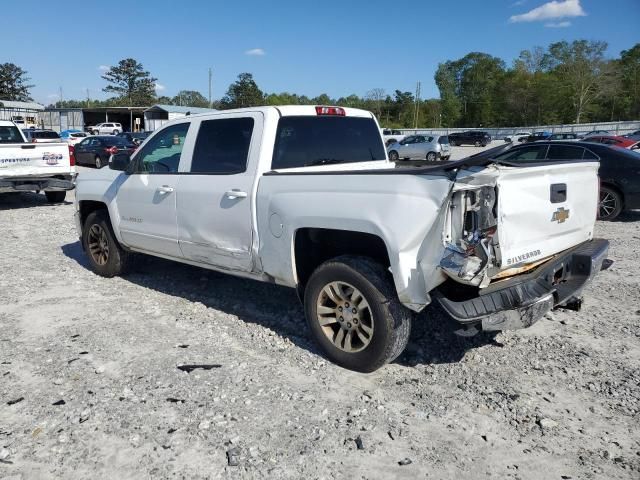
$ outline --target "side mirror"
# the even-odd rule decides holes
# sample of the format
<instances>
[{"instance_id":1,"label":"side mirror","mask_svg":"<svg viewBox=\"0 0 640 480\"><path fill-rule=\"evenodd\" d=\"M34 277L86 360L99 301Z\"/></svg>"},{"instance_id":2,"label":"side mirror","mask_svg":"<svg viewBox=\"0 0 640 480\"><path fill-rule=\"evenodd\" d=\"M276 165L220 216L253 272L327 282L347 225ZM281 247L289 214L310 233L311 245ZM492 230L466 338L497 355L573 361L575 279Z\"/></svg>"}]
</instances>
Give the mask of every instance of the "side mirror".
<instances>
[{"instance_id":1,"label":"side mirror","mask_svg":"<svg viewBox=\"0 0 640 480\"><path fill-rule=\"evenodd\" d=\"M127 167L130 165L131 161L130 155L126 153L118 153L111 156L109 162L109 168L113 170L120 171L126 171Z\"/></svg>"}]
</instances>

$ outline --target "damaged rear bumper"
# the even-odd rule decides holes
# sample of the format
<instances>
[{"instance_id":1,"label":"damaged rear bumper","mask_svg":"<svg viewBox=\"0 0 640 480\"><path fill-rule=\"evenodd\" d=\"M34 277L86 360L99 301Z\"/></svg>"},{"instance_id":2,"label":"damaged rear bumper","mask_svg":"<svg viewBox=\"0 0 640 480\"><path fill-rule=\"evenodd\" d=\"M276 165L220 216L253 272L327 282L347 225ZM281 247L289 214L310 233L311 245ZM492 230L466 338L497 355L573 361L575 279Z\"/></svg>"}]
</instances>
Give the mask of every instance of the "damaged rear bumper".
<instances>
[{"instance_id":1,"label":"damaged rear bumper","mask_svg":"<svg viewBox=\"0 0 640 480\"><path fill-rule=\"evenodd\" d=\"M606 239L594 239L566 251L541 265L530 273L493 283L470 298L458 296L450 289L446 293L442 288L436 291L436 298L453 319L470 329L481 329L491 331L524 328L533 324L554 307L563 307L576 310L580 307L582 290L603 267L608 251L609 243Z\"/></svg>"}]
</instances>

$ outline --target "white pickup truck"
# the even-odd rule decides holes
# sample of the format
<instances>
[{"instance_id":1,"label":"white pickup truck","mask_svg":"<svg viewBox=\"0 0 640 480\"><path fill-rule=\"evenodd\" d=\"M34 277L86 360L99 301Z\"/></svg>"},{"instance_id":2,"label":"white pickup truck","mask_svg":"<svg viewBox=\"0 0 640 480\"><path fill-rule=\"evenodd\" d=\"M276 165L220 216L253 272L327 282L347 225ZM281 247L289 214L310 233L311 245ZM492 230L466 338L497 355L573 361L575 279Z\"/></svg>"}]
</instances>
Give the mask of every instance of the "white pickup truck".
<instances>
[{"instance_id":1,"label":"white pickup truck","mask_svg":"<svg viewBox=\"0 0 640 480\"><path fill-rule=\"evenodd\" d=\"M396 168L388 161L377 122L371 112L341 107L288 106L251 108L188 116L168 123L153 133L132 157L120 153L110 158L110 168L83 173L77 182L75 218L81 242L95 273L108 277L120 274L130 265L132 253L139 252L295 288L303 302L309 329L329 359L345 367L367 373L398 357L408 341L413 312L421 312L435 297L458 323L461 334L529 326L553 307L578 308L583 288L601 268L608 251L608 241L592 238L598 202L598 161L545 161L523 166L479 158L420 168Z\"/></svg>"},{"instance_id":2,"label":"white pickup truck","mask_svg":"<svg viewBox=\"0 0 640 480\"><path fill-rule=\"evenodd\" d=\"M48 201L54 203L63 202L66 196L66 191L74 188L75 168L75 160L73 154L73 147L64 142L54 143L28 143L20 129L12 121L0 121L0 193L29 191L44 192Z\"/></svg>"}]
</instances>

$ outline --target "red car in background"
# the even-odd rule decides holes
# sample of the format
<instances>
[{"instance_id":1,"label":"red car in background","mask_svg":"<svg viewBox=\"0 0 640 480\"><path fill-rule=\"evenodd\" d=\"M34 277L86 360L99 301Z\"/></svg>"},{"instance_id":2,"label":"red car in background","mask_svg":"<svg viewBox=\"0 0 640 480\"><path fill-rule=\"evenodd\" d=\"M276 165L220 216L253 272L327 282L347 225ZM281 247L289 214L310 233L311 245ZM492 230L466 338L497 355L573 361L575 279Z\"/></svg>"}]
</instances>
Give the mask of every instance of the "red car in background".
<instances>
[{"instance_id":1,"label":"red car in background","mask_svg":"<svg viewBox=\"0 0 640 480\"><path fill-rule=\"evenodd\" d=\"M596 135L585 138L583 141L595 143L607 144L608 145L615 146L632 150L640 149L640 143L638 140L625 137L621 136L607 135Z\"/></svg>"}]
</instances>

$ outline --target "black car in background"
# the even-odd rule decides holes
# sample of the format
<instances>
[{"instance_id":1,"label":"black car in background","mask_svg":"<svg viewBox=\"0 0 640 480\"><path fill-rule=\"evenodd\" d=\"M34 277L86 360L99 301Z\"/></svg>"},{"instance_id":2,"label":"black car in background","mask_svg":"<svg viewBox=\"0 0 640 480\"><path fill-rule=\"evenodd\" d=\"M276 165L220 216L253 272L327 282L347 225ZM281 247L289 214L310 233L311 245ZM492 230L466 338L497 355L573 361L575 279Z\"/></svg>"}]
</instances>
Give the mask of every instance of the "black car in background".
<instances>
[{"instance_id":1,"label":"black car in background","mask_svg":"<svg viewBox=\"0 0 640 480\"><path fill-rule=\"evenodd\" d=\"M117 135L118 137L123 138L139 146L147 137L151 135L152 132L122 132Z\"/></svg>"},{"instance_id":2,"label":"black car in background","mask_svg":"<svg viewBox=\"0 0 640 480\"><path fill-rule=\"evenodd\" d=\"M547 140L552 136L551 132L545 131L538 131L540 132L535 132L526 139L526 143L536 142L539 141Z\"/></svg>"},{"instance_id":3,"label":"black car in background","mask_svg":"<svg viewBox=\"0 0 640 480\"><path fill-rule=\"evenodd\" d=\"M572 162L586 160L599 160L600 198L598 218L602 220L613 220L624 210L640 209L640 153L604 144L581 142L542 141L513 147L506 152L493 156L494 159L508 163L543 163L547 161L559 162L563 161Z\"/></svg>"},{"instance_id":4,"label":"black car in background","mask_svg":"<svg viewBox=\"0 0 640 480\"><path fill-rule=\"evenodd\" d=\"M465 131L467 132L452 133L448 134L449 141L452 146L467 145L473 145L477 147L481 146L484 147L490 143L491 143L492 139L489 133L485 131Z\"/></svg>"},{"instance_id":5,"label":"black car in background","mask_svg":"<svg viewBox=\"0 0 640 480\"><path fill-rule=\"evenodd\" d=\"M136 150L137 145L125 138L110 135L108 136L92 136L75 145L75 157L77 165L92 165L97 168L101 168L107 164L111 155L118 153L127 153L130 155Z\"/></svg>"}]
</instances>

